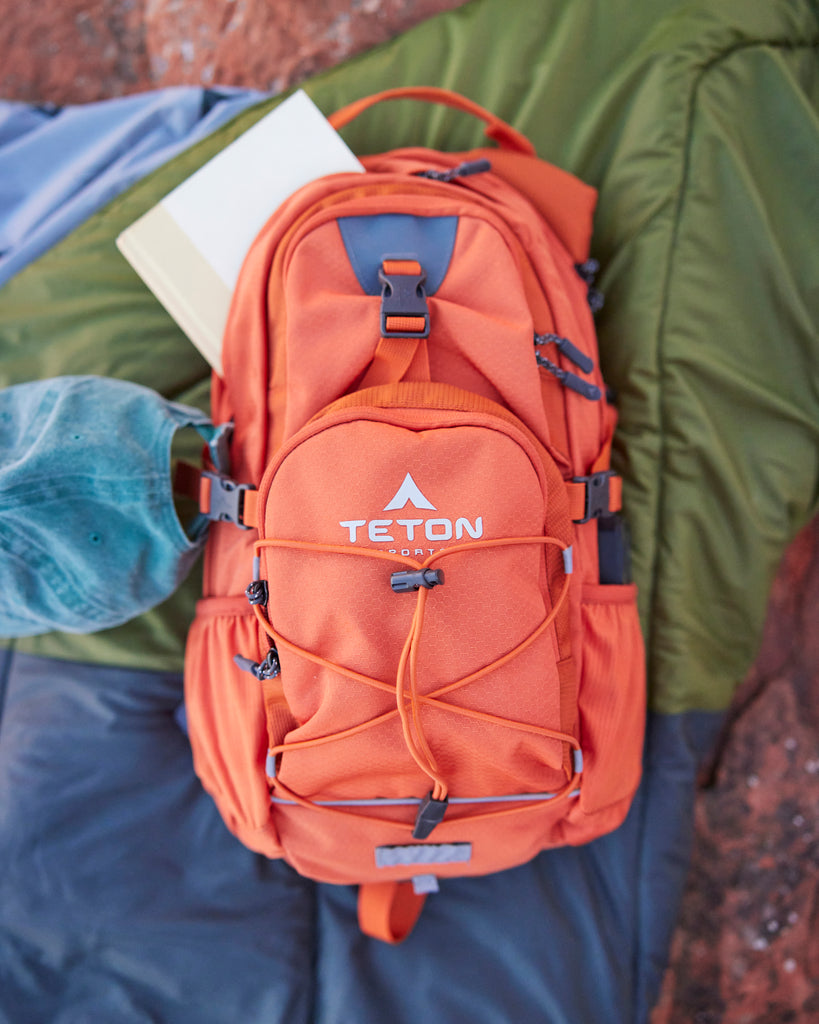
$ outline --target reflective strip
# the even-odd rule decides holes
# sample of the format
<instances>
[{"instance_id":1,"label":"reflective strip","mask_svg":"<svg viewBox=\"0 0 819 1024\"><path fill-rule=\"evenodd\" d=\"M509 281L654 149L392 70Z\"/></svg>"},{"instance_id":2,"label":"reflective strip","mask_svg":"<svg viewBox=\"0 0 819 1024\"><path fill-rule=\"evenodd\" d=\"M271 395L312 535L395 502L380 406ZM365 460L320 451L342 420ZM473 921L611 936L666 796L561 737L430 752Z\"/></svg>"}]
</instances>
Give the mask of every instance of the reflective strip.
<instances>
[{"instance_id":1,"label":"reflective strip","mask_svg":"<svg viewBox=\"0 0 819 1024\"><path fill-rule=\"evenodd\" d=\"M372 799L315 800L311 802L319 806L362 807L395 806L408 806L417 807L422 801L418 798L376 798ZM271 802L284 805L303 806L293 800L271 796Z\"/></svg>"},{"instance_id":2,"label":"reflective strip","mask_svg":"<svg viewBox=\"0 0 819 1024\"><path fill-rule=\"evenodd\" d=\"M413 890L416 895L427 895L439 892L439 885L437 877L431 874L417 876L412 879Z\"/></svg>"},{"instance_id":3,"label":"reflective strip","mask_svg":"<svg viewBox=\"0 0 819 1024\"><path fill-rule=\"evenodd\" d=\"M416 844L404 846L382 846L375 849L376 867L383 868L419 865L465 863L471 860L472 852L472 843L431 844Z\"/></svg>"},{"instance_id":4,"label":"reflective strip","mask_svg":"<svg viewBox=\"0 0 819 1024\"><path fill-rule=\"evenodd\" d=\"M272 779L276 778L276 754L268 753L266 757L265 769L267 777Z\"/></svg>"},{"instance_id":5,"label":"reflective strip","mask_svg":"<svg viewBox=\"0 0 819 1024\"><path fill-rule=\"evenodd\" d=\"M315 800L311 802L318 806L357 807L403 806L412 806L416 807L422 802L420 798L375 798L367 799ZM545 793L527 793L485 797L465 798L448 797L450 805L463 804L488 804L502 802L527 802L548 801L554 799L557 795L556 791ZM296 801L271 795L271 802L282 805L301 806ZM569 796L577 795L570 792Z\"/></svg>"},{"instance_id":6,"label":"reflective strip","mask_svg":"<svg viewBox=\"0 0 819 1024\"><path fill-rule=\"evenodd\" d=\"M563 554L564 570L567 575L571 575L573 572L573 549L571 545L563 550Z\"/></svg>"},{"instance_id":7,"label":"reflective strip","mask_svg":"<svg viewBox=\"0 0 819 1024\"><path fill-rule=\"evenodd\" d=\"M574 771L578 774L583 773L583 754L581 749L573 749L573 761Z\"/></svg>"}]
</instances>

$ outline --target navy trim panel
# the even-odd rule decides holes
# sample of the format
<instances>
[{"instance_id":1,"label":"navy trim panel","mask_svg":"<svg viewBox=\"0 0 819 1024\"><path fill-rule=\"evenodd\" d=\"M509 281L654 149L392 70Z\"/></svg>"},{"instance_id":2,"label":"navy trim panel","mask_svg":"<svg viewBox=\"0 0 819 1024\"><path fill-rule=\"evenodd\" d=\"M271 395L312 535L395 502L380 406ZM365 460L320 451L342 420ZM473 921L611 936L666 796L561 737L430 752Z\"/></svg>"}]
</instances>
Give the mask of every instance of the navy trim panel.
<instances>
[{"instance_id":1,"label":"navy trim panel","mask_svg":"<svg viewBox=\"0 0 819 1024\"><path fill-rule=\"evenodd\" d=\"M457 233L458 216L427 217L404 214L377 214L379 215L342 217L338 219L339 228L351 265L364 292L369 295L380 295L382 290L377 272L384 258L415 259L420 263L426 273L425 291L427 295L434 294L442 283L449 267Z\"/></svg>"}]
</instances>

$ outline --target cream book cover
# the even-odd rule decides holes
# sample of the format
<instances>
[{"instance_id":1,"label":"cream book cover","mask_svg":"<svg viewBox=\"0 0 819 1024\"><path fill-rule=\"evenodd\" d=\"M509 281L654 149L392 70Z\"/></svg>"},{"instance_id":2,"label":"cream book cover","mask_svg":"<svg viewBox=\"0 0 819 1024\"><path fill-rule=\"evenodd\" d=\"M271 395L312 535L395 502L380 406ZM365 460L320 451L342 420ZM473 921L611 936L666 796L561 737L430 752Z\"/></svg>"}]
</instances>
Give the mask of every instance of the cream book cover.
<instances>
[{"instance_id":1,"label":"cream book cover","mask_svg":"<svg viewBox=\"0 0 819 1024\"><path fill-rule=\"evenodd\" d=\"M241 135L117 237L117 247L216 371L221 374L221 342L231 298L243 260L255 236L275 209L294 191L318 177L337 172L363 171L363 167L305 92L299 90Z\"/></svg>"}]
</instances>

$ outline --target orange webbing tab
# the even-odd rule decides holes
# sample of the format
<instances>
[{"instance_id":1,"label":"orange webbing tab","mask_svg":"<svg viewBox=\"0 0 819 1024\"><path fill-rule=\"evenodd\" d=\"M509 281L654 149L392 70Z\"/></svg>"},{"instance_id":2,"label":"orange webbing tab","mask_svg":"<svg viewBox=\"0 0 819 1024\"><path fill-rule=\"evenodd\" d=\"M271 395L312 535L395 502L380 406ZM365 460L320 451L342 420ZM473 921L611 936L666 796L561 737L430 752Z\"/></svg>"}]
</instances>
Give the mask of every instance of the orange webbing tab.
<instances>
[{"instance_id":1,"label":"orange webbing tab","mask_svg":"<svg viewBox=\"0 0 819 1024\"><path fill-rule=\"evenodd\" d=\"M242 513L242 524L247 527L254 528L258 527L258 490L248 489L244 494Z\"/></svg>"},{"instance_id":2,"label":"orange webbing tab","mask_svg":"<svg viewBox=\"0 0 819 1024\"><path fill-rule=\"evenodd\" d=\"M412 882L376 882L363 884L359 887L358 906L358 919L361 930L369 936L391 944L400 943L409 935L419 917L426 897L415 893Z\"/></svg>"},{"instance_id":3,"label":"orange webbing tab","mask_svg":"<svg viewBox=\"0 0 819 1024\"><path fill-rule=\"evenodd\" d=\"M472 114L486 123L485 135L498 143L500 148L535 156L535 149L532 143L520 132L478 104L455 92L443 88L427 86L393 88L360 99L340 109L328 117L329 122L337 130L348 124L364 111L380 102L393 99L412 99L438 103Z\"/></svg>"},{"instance_id":4,"label":"orange webbing tab","mask_svg":"<svg viewBox=\"0 0 819 1024\"><path fill-rule=\"evenodd\" d=\"M399 274L418 276L423 272L419 261L409 260L387 260L385 259L382 264L383 272L388 275Z\"/></svg>"},{"instance_id":5,"label":"orange webbing tab","mask_svg":"<svg viewBox=\"0 0 819 1024\"><path fill-rule=\"evenodd\" d=\"M204 515L208 515L211 507L212 479L210 476L200 474L198 499L200 510Z\"/></svg>"},{"instance_id":6,"label":"orange webbing tab","mask_svg":"<svg viewBox=\"0 0 819 1024\"><path fill-rule=\"evenodd\" d=\"M623 482L620 476L614 475L609 478L609 507L611 512L621 511L622 507L622 488Z\"/></svg>"},{"instance_id":7,"label":"orange webbing tab","mask_svg":"<svg viewBox=\"0 0 819 1024\"><path fill-rule=\"evenodd\" d=\"M426 328L426 319L423 317L401 316L386 316L385 323L388 334L399 333L404 334L412 332L417 332L421 337Z\"/></svg>"}]
</instances>

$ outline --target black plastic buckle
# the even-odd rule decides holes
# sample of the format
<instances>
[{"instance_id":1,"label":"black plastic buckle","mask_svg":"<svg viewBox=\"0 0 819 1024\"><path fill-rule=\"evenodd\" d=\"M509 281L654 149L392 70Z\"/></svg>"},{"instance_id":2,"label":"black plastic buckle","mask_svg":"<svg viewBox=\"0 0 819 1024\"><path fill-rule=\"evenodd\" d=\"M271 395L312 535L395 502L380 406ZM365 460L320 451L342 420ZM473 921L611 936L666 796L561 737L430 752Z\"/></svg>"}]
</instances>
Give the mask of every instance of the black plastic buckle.
<instances>
[{"instance_id":1,"label":"black plastic buckle","mask_svg":"<svg viewBox=\"0 0 819 1024\"><path fill-rule=\"evenodd\" d=\"M596 472L590 475L573 478L573 482L586 484L584 514L583 518L575 521L577 523L584 523L594 518L610 514L610 494L609 481L612 476L616 475L612 470Z\"/></svg>"},{"instance_id":2,"label":"black plastic buckle","mask_svg":"<svg viewBox=\"0 0 819 1024\"><path fill-rule=\"evenodd\" d=\"M382 337L413 338L427 338L430 332L430 322L426 294L423 286L426 279L426 273L422 268L420 274L386 274L382 265L377 274L382 285L381 302L381 319L380 323ZM389 330L387 324L387 317L424 317L424 329L413 331Z\"/></svg>"},{"instance_id":3,"label":"black plastic buckle","mask_svg":"<svg viewBox=\"0 0 819 1024\"><path fill-rule=\"evenodd\" d=\"M244 500L245 492L256 489L251 485L237 483L229 478L209 471L203 471L202 476L208 478L211 482L208 511L204 513L209 520L215 521L230 522L242 529L251 529L243 523Z\"/></svg>"}]
</instances>

